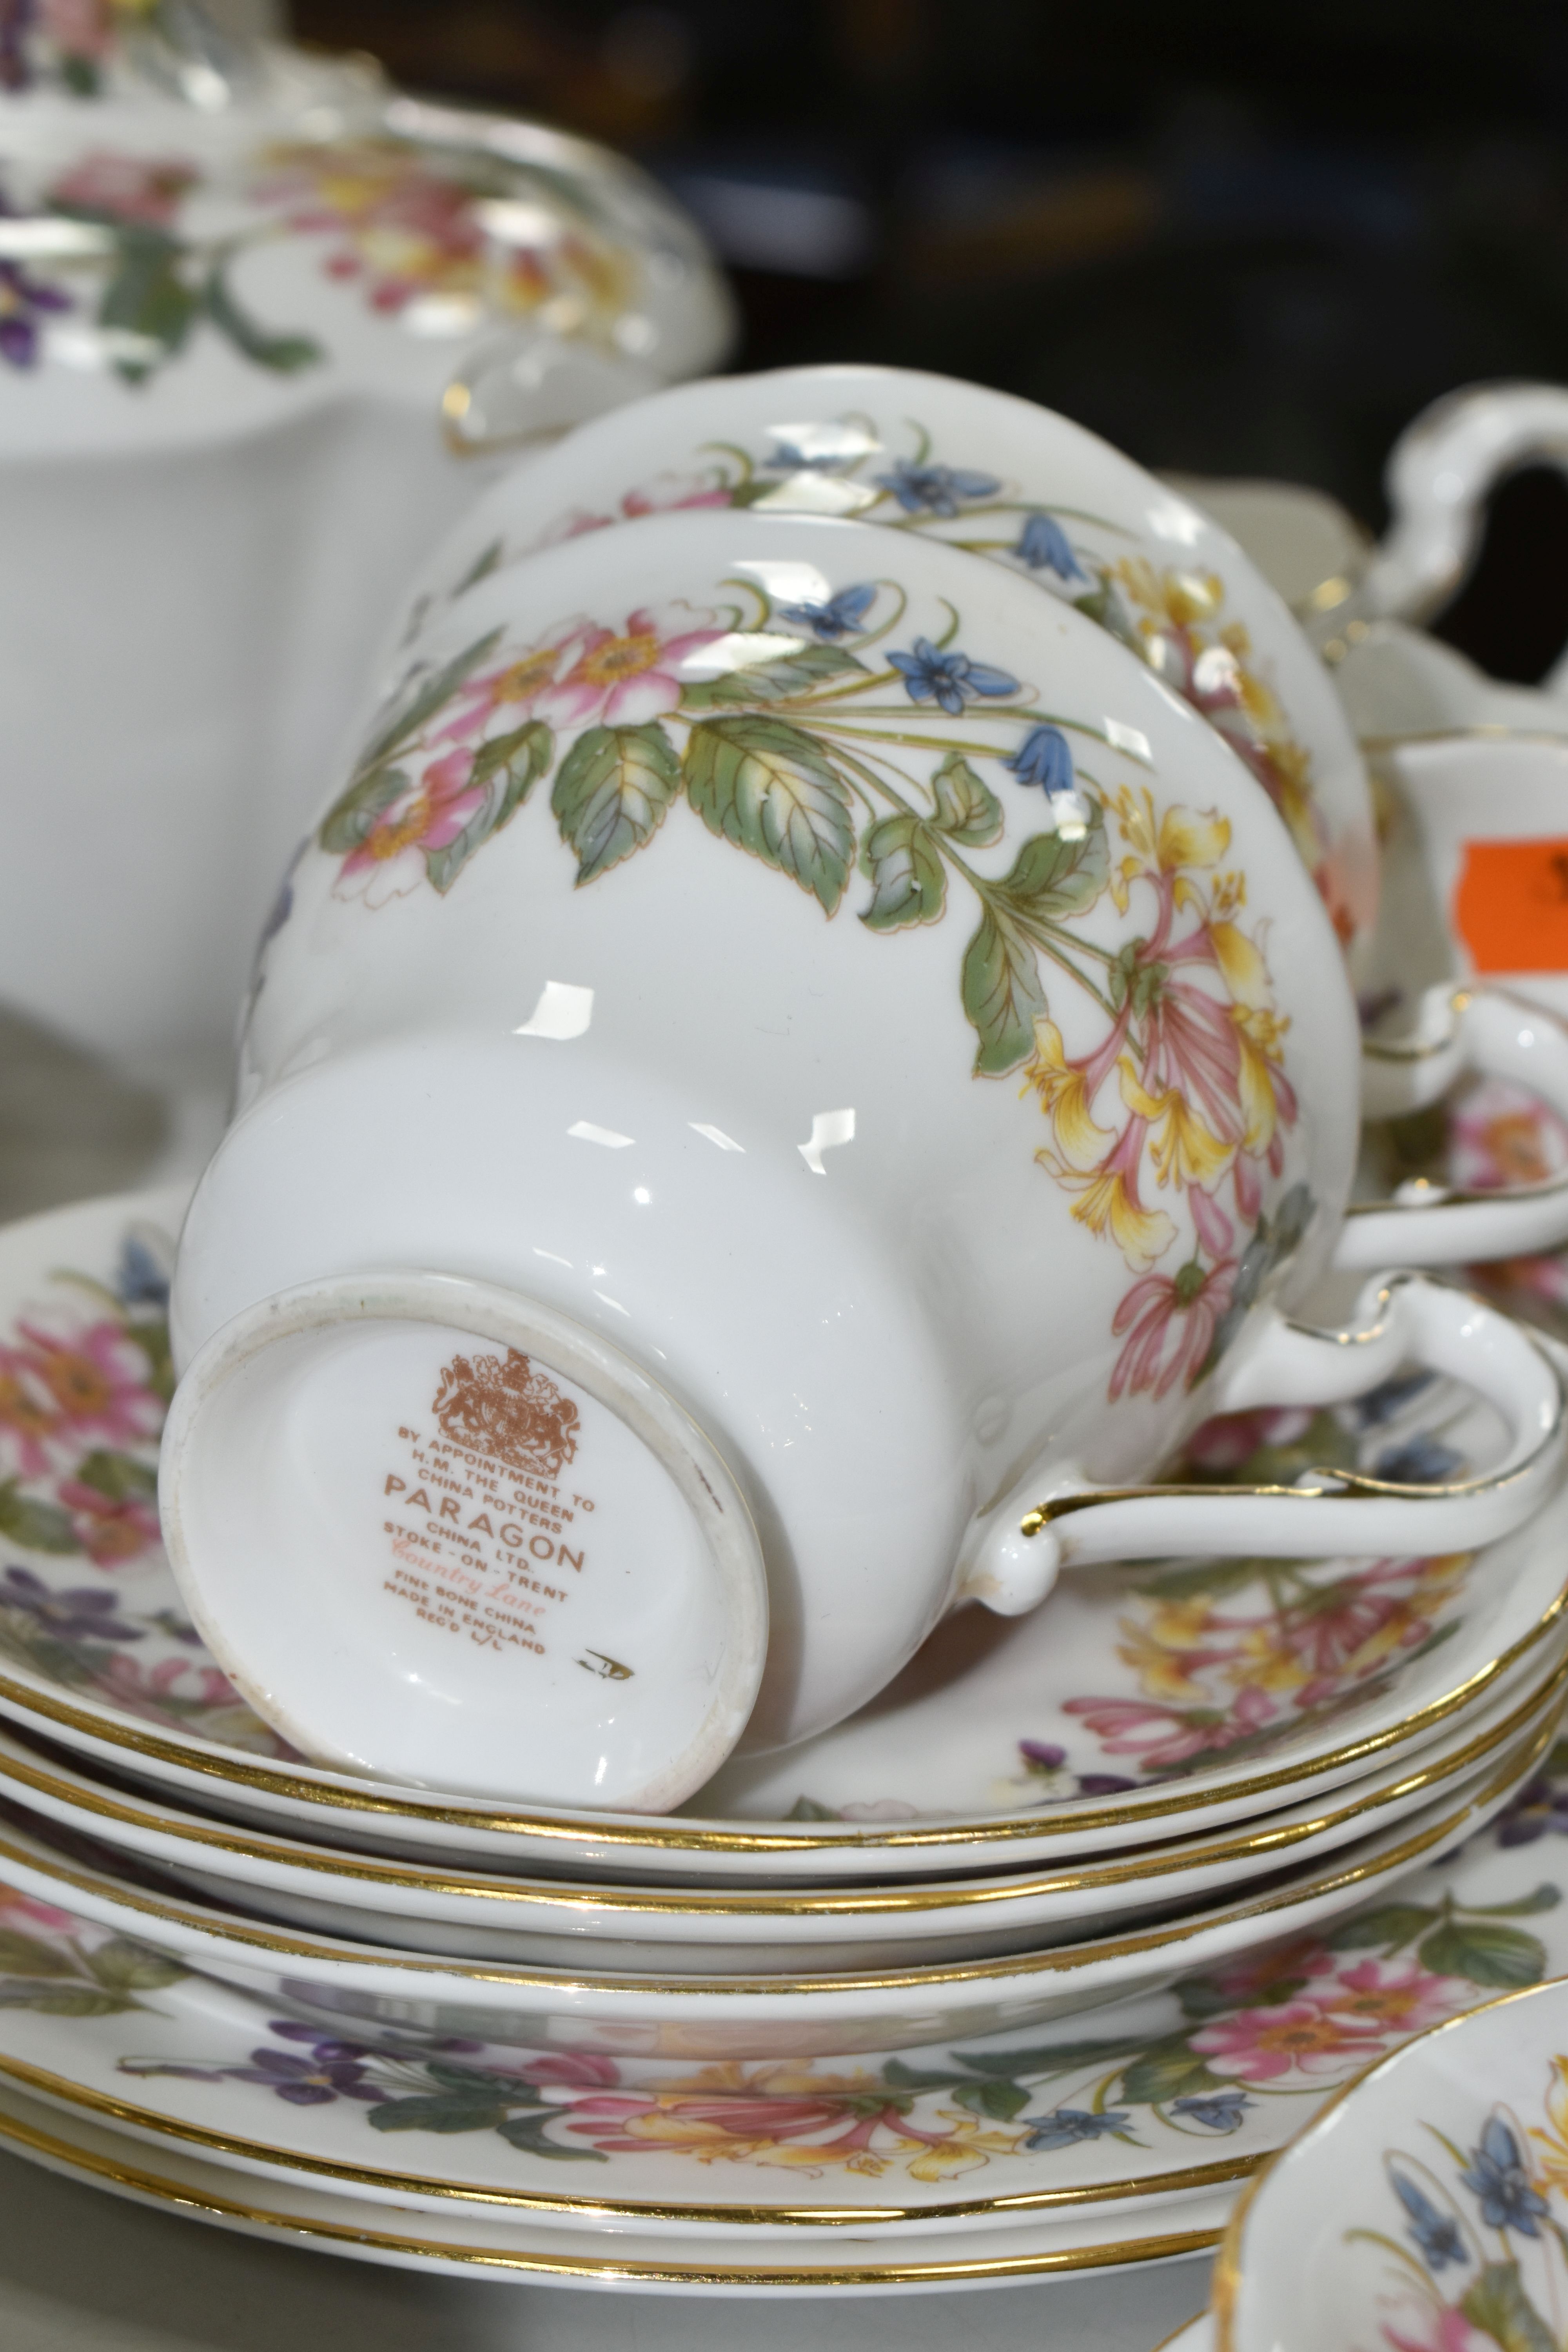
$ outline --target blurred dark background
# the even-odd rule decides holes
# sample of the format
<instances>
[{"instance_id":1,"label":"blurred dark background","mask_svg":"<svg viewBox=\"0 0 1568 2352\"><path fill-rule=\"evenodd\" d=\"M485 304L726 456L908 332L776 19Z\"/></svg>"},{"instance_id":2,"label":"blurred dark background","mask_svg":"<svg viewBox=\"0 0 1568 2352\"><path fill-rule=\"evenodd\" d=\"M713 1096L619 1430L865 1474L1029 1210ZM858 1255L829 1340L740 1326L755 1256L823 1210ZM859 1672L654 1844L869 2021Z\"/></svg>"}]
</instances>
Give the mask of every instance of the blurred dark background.
<instances>
[{"instance_id":1,"label":"blurred dark background","mask_svg":"<svg viewBox=\"0 0 1568 2352\"><path fill-rule=\"evenodd\" d=\"M1375 530L1384 520L1380 472L1391 441L1423 404L1457 383L1506 376L1568 380L1568 8L1563 0L1340 0L1184 7L1121 0L798 0L784 9L745 0L294 0L295 31L331 47L371 49L405 87L534 113L632 152L696 213L731 272L745 320L737 368L837 357L904 362L970 376L1064 409L1157 469L1290 478L1327 489ZM1480 564L1441 630L1499 675L1539 677L1568 635L1568 487L1536 468L1500 490Z\"/></svg>"}]
</instances>

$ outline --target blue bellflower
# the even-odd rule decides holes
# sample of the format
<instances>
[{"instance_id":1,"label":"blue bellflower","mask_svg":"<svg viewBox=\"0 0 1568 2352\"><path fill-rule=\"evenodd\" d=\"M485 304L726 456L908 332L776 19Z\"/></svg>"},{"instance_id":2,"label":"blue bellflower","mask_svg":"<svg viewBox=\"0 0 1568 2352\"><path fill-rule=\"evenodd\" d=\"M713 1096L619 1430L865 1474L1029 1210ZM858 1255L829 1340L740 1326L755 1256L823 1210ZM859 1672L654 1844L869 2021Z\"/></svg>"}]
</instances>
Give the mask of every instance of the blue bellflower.
<instances>
[{"instance_id":1,"label":"blue bellflower","mask_svg":"<svg viewBox=\"0 0 1568 2352\"><path fill-rule=\"evenodd\" d=\"M821 640L832 642L859 631L877 593L875 583L861 583L842 590L826 603L803 603L775 608L773 618L792 625L810 629Z\"/></svg>"},{"instance_id":2,"label":"blue bellflower","mask_svg":"<svg viewBox=\"0 0 1568 2352\"><path fill-rule=\"evenodd\" d=\"M1016 751L1001 762L1025 785L1039 784L1049 797L1075 791L1075 773L1071 751L1064 732L1054 725L1044 723L1032 727Z\"/></svg>"},{"instance_id":3,"label":"blue bellflower","mask_svg":"<svg viewBox=\"0 0 1568 2352\"><path fill-rule=\"evenodd\" d=\"M1408 2229L1430 2271L1436 2275L1450 2263L1466 2267L1470 2261L1458 2220L1442 2212L1409 2178L1391 2170L1391 2182L1408 2218Z\"/></svg>"},{"instance_id":4,"label":"blue bellflower","mask_svg":"<svg viewBox=\"0 0 1568 2352\"><path fill-rule=\"evenodd\" d=\"M832 471L850 461L847 453L832 451L811 454L804 451L792 443L781 440L776 444L771 456L760 463L759 470L766 472Z\"/></svg>"},{"instance_id":5,"label":"blue bellflower","mask_svg":"<svg viewBox=\"0 0 1568 2352\"><path fill-rule=\"evenodd\" d=\"M1531 2187L1516 2136L1501 2118L1494 2115L1484 2128L1479 2147L1472 2149L1469 2166L1460 2173L1460 2179L1479 2202L1483 2222L1495 2230L1511 2229L1532 2239L1539 2235L1537 2221L1548 2210L1546 2200Z\"/></svg>"},{"instance_id":6,"label":"blue bellflower","mask_svg":"<svg viewBox=\"0 0 1568 2352\"><path fill-rule=\"evenodd\" d=\"M978 663L958 650L939 653L927 638L919 637L911 653L890 652L889 659L902 676L910 699L917 703L934 699L951 717L961 714L966 703L979 697L994 698L1017 692L1019 681L1003 670Z\"/></svg>"},{"instance_id":7,"label":"blue bellflower","mask_svg":"<svg viewBox=\"0 0 1568 2352\"><path fill-rule=\"evenodd\" d=\"M1063 529L1051 515L1038 511L1027 515L1014 553L1031 569L1054 571L1065 581L1088 579Z\"/></svg>"},{"instance_id":8,"label":"blue bellflower","mask_svg":"<svg viewBox=\"0 0 1568 2352\"><path fill-rule=\"evenodd\" d=\"M878 486L892 495L907 513L928 511L947 519L960 512L960 501L989 498L1001 488L1000 479L982 472L942 466L923 466L900 458L890 473L874 477Z\"/></svg>"},{"instance_id":9,"label":"blue bellflower","mask_svg":"<svg viewBox=\"0 0 1568 2352\"><path fill-rule=\"evenodd\" d=\"M1206 2127L1221 2132L1233 2132L1242 2126L1243 2111L1256 2104L1246 2093L1237 2089L1227 2089L1211 2093L1189 2095L1171 2102L1171 2113L1187 2117Z\"/></svg>"},{"instance_id":10,"label":"blue bellflower","mask_svg":"<svg viewBox=\"0 0 1568 2352\"><path fill-rule=\"evenodd\" d=\"M1047 2152L1083 2141L1092 2140L1124 2129L1131 2119L1127 2111L1110 2110L1102 2114L1060 2107L1041 2118L1023 2118L1030 2127L1022 2145L1030 2152Z\"/></svg>"}]
</instances>

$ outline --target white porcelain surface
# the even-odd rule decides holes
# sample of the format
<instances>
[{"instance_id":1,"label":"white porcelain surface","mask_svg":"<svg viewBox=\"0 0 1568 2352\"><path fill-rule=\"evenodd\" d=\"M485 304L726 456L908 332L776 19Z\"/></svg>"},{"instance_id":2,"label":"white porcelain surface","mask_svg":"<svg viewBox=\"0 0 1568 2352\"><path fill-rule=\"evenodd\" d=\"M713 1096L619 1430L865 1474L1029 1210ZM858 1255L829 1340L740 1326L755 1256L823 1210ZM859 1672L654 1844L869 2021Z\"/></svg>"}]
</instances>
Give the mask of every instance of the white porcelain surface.
<instances>
[{"instance_id":1,"label":"white porcelain surface","mask_svg":"<svg viewBox=\"0 0 1568 2352\"><path fill-rule=\"evenodd\" d=\"M446 446L439 408L453 367L505 327L532 339L539 426L552 430L718 358L728 334L728 301L693 230L628 164L540 128L393 100L373 73L279 51L247 64L231 104L204 109L122 75L89 101L40 87L0 100L0 168L26 297L8 283L7 343L0 359L0 449L8 530L0 574L0 718L11 762L6 873L0 880L0 997L113 1054L228 1037L270 885L323 788L402 579L473 499L484 470ZM170 257L163 307L115 276L141 236ZM184 283L207 295L186 311Z\"/></svg>"},{"instance_id":2,"label":"white porcelain surface","mask_svg":"<svg viewBox=\"0 0 1568 2352\"><path fill-rule=\"evenodd\" d=\"M1216 2276L1217 2341L1223 2352L1339 2352L1339 2347L1487 2347L1557 2342L1564 2294L1563 2196L1568 2169L1568 1984L1561 1979L1507 1994L1468 2018L1436 2026L1378 2064L1325 2110L1274 2164L1234 2223Z\"/></svg>"},{"instance_id":3,"label":"white porcelain surface","mask_svg":"<svg viewBox=\"0 0 1568 2352\"><path fill-rule=\"evenodd\" d=\"M1544 1735L1534 1734L1472 1790L1438 1801L1347 1851L1285 1874L1276 1886L1195 1907L1178 1921L996 1958L830 1976L590 1973L580 1967L554 1972L419 1955L256 1923L237 1912L152 1892L70 1858L20 1828L0 1827L0 1868L16 1889L145 1944L202 1974L313 2017L464 2034L530 2047L710 2058L820 2056L921 2045L953 2037L1022 2030L1135 1991L1158 1990L1184 1971L1211 1968L1264 1942L1316 1930L1411 1875L1491 1819L1531 1778L1545 1751Z\"/></svg>"},{"instance_id":4,"label":"white porcelain surface","mask_svg":"<svg viewBox=\"0 0 1568 2352\"><path fill-rule=\"evenodd\" d=\"M1278 598L1233 540L1190 503L1083 428L1043 407L975 385L914 371L836 364L697 384L639 404L635 415L574 434L539 473L519 472L490 490L426 567L408 609L407 632L428 626L476 578L573 535L679 508L738 507L770 514L854 516L971 549L1001 562L1082 611L1133 648L1168 685L1207 715L1271 793L1348 945L1370 927L1376 908L1376 855L1364 776L1331 689Z\"/></svg>"},{"instance_id":5,"label":"white porcelain surface","mask_svg":"<svg viewBox=\"0 0 1568 2352\"><path fill-rule=\"evenodd\" d=\"M1346 1184L1354 1029L1322 916L1266 797L1208 730L1101 630L995 565L865 525L730 514L671 516L610 541L595 534L479 585L418 657L352 782L291 871L242 1048L238 1113L186 1220L173 1316L183 1366L237 1314L304 1282L416 1270L500 1284L626 1349L705 1429L745 1492L769 1564L773 1632L752 1744L781 1745L838 1718L888 1679L958 1592L1016 1612L1044 1597L1059 1562L1197 1547L1284 1553L1485 1538L1527 1510L1562 1442L1557 1384L1508 1327L1419 1284L1361 1300L1355 1345L1307 1335L1251 1307L1278 1282L1287 1298L1324 1263ZM1506 1478L1463 1495L1122 1499L1095 1484L1142 1476L1205 1406L1324 1400L1414 1358L1478 1381L1510 1423ZM236 1638L226 1651L262 1713L292 1721L280 1665L262 1687ZM1380 1240L1430 1238L1433 1223L1394 1209L1356 1231L1360 1265ZM195 1545L175 1566L211 1631L218 1612ZM872 897L849 899L860 809ZM177 1512L187 1454L165 1452L164 1508ZM1201 1376L1245 1328L1247 1341L1206 1385ZM498 1755L488 1788L522 1793ZM403 1423L431 1410L410 1386Z\"/></svg>"},{"instance_id":6,"label":"white porcelain surface","mask_svg":"<svg viewBox=\"0 0 1568 2352\"><path fill-rule=\"evenodd\" d=\"M497 1870L766 1885L1039 1864L1215 1829L1343 1786L1381 1761L1415 1758L1477 1707L1542 1672L1563 1609L1562 1501L1522 1534L1477 1555L1331 1560L1282 1571L1263 1561L1246 1578L1224 1559L1068 1575L1046 1612L1010 1623L972 1609L942 1626L885 1699L823 1739L703 1793L687 1819L575 1814L447 1799L321 1771L289 1757L203 1650L170 1575L153 1505L156 1440L167 1400L166 1276L184 1192L87 1203L9 1227L0 1244L0 1437L13 1498L0 1601L0 1710L16 1722L193 1805L327 1843ZM1194 1473L1288 1485L1313 1464L1352 1466L1381 1477L1464 1474L1496 1458L1497 1423L1454 1390L1399 1381L1330 1414L1284 1413L1215 1424L1194 1442Z\"/></svg>"}]
</instances>

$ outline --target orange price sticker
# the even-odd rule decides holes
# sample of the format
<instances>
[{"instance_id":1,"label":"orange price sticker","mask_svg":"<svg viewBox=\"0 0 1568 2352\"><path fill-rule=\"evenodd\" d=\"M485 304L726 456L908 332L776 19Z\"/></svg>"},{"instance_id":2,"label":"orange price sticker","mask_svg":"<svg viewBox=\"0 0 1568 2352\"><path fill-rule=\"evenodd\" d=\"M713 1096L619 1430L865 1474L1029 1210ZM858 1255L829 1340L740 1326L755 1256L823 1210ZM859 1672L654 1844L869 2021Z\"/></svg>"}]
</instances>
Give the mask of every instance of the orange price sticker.
<instances>
[{"instance_id":1,"label":"orange price sticker","mask_svg":"<svg viewBox=\"0 0 1568 2352\"><path fill-rule=\"evenodd\" d=\"M1568 971L1568 837L1544 839L1467 842L1453 905L1454 925L1478 974Z\"/></svg>"}]
</instances>

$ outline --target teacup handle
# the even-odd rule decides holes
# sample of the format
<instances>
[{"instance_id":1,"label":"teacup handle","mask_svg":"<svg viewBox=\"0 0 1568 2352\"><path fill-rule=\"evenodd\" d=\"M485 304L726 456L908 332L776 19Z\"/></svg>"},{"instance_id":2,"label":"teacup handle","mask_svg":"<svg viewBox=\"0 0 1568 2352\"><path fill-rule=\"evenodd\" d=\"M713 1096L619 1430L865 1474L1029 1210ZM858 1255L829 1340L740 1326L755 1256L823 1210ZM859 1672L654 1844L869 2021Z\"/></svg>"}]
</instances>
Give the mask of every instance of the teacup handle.
<instances>
[{"instance_id":1,"label":"teacup handle","mask_svg":"<svg viewBox=\"0 0 1568 2352\"><path fill-rule=\"evenodd\" d=\"M1463 580L1479 534L1483 504L1493 485L1505 474L1531 460L1551 462L1568 472L1568 389L1548 383L1507 383L1472 386L1442 398L1420 414L1396 442L1385 469L1385 487L1394 520L1363 576L1356 600L1363 610L1380 615L1423 620L1449 596Z\"/></svg>"},{"instance_id":2,"label":"teacup handle","mask_svg":"<svg viewBox=\"0 0 1568 2352\"><path fill-rule=\"evenodd\" d=\"M1509 1431L1504 1460L1483 1475L1438 1485L1408 1485L1337 1468L1308 1469L1291 1488L1185 1486L1100 1488L1069 1474L1058 1475L1044 1493L1037 1479L1025 1478L990 1511L965 1561L961 1593L1005 1614L1022 1613L1046 1598L1062 1568L1174 1554L1281 1557L1441 1555L1496 1541L1531 1517L1559 1473L1566 1437L1563 1381L1553 1359L1521 1326L1471 1296L1416 1275L1397 1275L1362 1291L1356 1323L1338 1330L1317 1330L1272 1315L1233 1368L1220 1370L1212 1393L1215 1412L1342 1402L1364 1392L1411 1362L1466 1384L1496 1408Z\"/></svg>"},{"instance_id":3,"label":"teacup handle","mask_svg":"<svg viewBox=\"0 0 1568 2352\"><path fill-rule=\"evenodd\" d=\"M1468 1070L1510 1078L1531 1089L1568 1121L1568 1028L1542 1009L1498 989L1444 982L1423 992L1412 1034L1400 1040L1363 1042L1362 1109L1371 1118L1400 1116L1436 1101L1457 1076ZM1533 1254L1568 1243L1568 1176L1567 1172L1542 1181L1501 1192L1468 1192L1419 1180L1391 1202L1351 1205L1332 1257L1336 1270L1360 1273L1391 1265L1439 1266Z\"/></svg>"}]
</instances>

